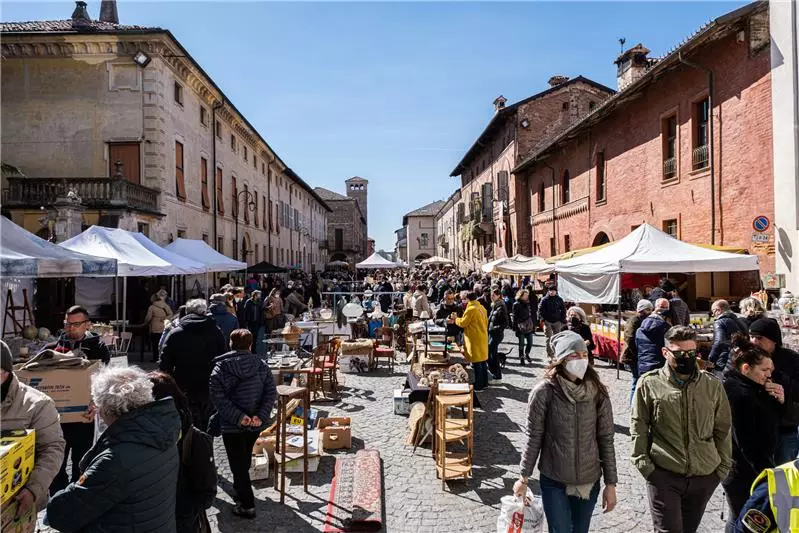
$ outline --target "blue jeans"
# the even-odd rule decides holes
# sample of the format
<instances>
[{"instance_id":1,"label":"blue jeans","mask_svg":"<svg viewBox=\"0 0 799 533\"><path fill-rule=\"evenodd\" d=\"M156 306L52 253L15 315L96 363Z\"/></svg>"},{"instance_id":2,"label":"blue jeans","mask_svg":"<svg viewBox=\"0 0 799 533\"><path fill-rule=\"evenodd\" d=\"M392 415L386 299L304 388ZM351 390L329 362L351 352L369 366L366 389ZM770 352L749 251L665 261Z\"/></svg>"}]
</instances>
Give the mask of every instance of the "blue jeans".
<instances>
[{"instance_id":1,"label":"blue jeans","mask_svg":"<svg viewBox=\"0 0 799 533\"><path fill-rule=\"evenodd\" d=\"M540 479L541 496L549 530L549 533L588 533L592 514L597 501L599 490L599 481L593 486L588 500L584 500L576 496L567 496L566 491L566 486L541 474Z\"/></svg>"},{"instance_id":2,"label":"blue jeans","mask_svg":"<svg viewBox=\"0 0 799 533\"><path fill-rule=\"evenodd\" d=\"M795 460L799 454L799 431L795 430L792 432L784 432L782 427L780 430L777 448L775 451L775 457L776 465L780 465Z\"/></svg>"},{"instance_id":3,"label":"blue jeans","mask_svg":"<svg viewBox=\"0 0 799 533\"><path fill-rule=\"evenodd\" d=\"M488 374L487 361L477 363L473 363L472 365L475 377L474 389L478 391L486 388L488 384Z\"/></svg>"}]
</instances>

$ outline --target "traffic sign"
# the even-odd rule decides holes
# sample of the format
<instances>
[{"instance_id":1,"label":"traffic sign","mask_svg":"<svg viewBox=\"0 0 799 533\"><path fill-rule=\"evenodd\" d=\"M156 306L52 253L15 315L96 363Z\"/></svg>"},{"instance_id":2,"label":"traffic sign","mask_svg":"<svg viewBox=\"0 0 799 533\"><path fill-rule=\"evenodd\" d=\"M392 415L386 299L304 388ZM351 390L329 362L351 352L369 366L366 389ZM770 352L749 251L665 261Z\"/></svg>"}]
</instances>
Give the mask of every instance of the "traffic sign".
<instances>
[{"instance_id":1,"label":"traffic sign","mask_svg":"<svg viewBox=\"0 0 799 533\"><path fill-rule=\"evenodd\" d=\"M754 218L752 225L754 230L760 232L764 232L768 230L770 226L770 221L768 217L760 215Z\"/></svg>"}]
</instances>

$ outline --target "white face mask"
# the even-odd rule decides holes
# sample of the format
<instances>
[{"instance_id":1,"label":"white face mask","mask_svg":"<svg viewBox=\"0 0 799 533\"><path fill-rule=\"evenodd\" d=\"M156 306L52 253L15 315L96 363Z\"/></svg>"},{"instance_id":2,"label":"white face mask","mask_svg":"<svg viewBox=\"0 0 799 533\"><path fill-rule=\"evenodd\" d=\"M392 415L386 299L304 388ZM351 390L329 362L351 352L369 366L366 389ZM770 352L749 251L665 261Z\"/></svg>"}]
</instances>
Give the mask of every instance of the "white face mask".
<instances>
[{"instance_id":1,"label":"white face mask","mask_svg":"<svg viewBox=\"0 0 799 533\"><path fill-rule=\"evenodd\" d=\"M589 364L587 359L583 358L584 359L575 359L567 361L565 365L565 369L574 376L579 379L583 379L586 372Z\"/></svg>"}]
</instances>

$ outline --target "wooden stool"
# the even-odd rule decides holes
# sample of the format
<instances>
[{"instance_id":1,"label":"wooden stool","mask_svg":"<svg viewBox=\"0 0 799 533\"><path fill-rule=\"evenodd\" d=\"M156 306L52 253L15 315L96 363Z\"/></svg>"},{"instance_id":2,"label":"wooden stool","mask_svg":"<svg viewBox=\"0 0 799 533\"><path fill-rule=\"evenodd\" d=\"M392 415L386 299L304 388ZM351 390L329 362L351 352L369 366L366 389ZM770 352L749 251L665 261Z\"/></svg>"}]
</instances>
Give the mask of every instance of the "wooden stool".
<instances>
[{"instance_id":1,"label":"wooden stool","mask_svg":"<svg viewBox=\"0 0 799 533\"><path fill-rule=\"evenodd\" d=\"M278 419L276 441L275 459L276 463L275 476L275 489L280 491L280 503L284 504L285 494L285 476L286 462L299 457L296 453L292 454L286 452L286 428L288 416L286 412L286 404L292 399L301 399L304 411L303 426L303 483L305 492L308 492L308 422L310 414L310 396L308 388L283 385L277 385L278 399ZM280 481L278 484L278 468L280 472Z\"/></svg>"}]
</instances>

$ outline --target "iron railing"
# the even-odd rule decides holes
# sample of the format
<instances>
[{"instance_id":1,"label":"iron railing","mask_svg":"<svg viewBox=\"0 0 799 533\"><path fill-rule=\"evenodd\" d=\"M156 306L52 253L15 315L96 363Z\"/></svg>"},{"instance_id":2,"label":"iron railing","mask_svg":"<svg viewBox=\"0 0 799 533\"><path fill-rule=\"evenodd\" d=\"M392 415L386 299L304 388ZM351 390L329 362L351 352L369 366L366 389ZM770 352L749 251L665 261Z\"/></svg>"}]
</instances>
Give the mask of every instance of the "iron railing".
<instances>
[{"instance_id":1,"label":"iron railing","mask_svg":"<svg viewBox=\"0 0 799 533\"><path fill-rule=\"evenodd\" d=\"M665 159L663 163L663 169L664 179L668 179L674 177L676 173L677 162L676 157L670 157L672 158Z\"/></svg>"},{"instance_id":2,"label":"iron railing","mask_svg":"<svg viewBox=\"0 0 799 533\"><path fill-rule=\"evenodd\" d=\"M698 170L706 168L709 164L709 160L708 145L703 145L695 148L692 153L692 162L694 170Z\"/></svg>"},{"instance_id":3,"label":"iron railing","mask_svg":"<svg viewBox=\"0 0 799 533\"><path fill-rule=\"evenodd\" d=\"M10 208L36 208L53 206L58 198L64 198L72 191L81 201L81 205L90 208L113 208L139 210L158 214L159 191L123 179L113 178L43 178L7 177L8 186L4 191L4 205Z\"/></svg>"}]
</instances>

